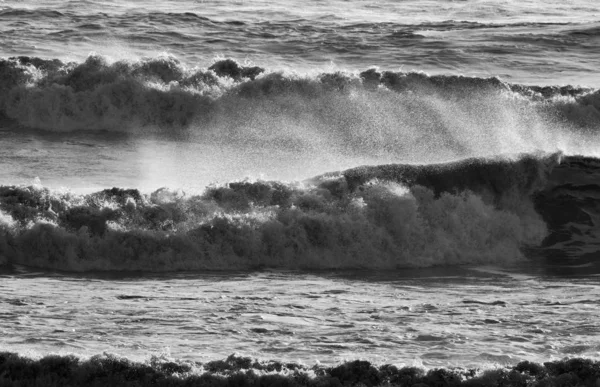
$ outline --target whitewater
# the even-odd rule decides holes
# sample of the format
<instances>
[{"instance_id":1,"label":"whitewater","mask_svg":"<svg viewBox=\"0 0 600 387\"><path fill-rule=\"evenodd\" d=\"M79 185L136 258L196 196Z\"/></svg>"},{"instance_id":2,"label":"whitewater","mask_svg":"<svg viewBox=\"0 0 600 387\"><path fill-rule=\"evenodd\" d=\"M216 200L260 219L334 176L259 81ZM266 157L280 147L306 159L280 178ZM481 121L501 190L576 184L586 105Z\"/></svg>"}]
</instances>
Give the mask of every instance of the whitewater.
<instances>
[{"instance_id":1,"label":"whitewater","mask_svg":"<svg viewBox=\"0 0 600 387\"><path fill-rule=\"evenodd\" d=\"M2 382L49 385L208 384L247 383L303 385L503 385L596 385L600 379L599 301L600 297L600 92L598 88L600 9L593 0L555 1L423 0L367 2L358 0L322 2L270 1L5 1L0 2L0 371Z\"/></svg>"}]
</instances>

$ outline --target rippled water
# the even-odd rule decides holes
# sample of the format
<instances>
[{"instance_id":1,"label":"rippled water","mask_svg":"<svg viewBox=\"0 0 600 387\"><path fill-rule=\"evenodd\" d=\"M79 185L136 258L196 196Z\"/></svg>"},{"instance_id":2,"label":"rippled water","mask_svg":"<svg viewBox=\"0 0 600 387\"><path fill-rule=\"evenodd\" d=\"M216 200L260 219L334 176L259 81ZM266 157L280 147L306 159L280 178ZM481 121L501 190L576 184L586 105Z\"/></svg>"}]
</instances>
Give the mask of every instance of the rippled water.
<instances>
[{"instance_id":1,"label":"rippled water","mask_svg":"<svg viewBox=\"0 0 600 387\"><path fill-rule=\"evenodd\" d=\"M600 346L597 342L600 292L597 276L555 277L506 273L491 268L477 269L458 269L380 273L313 274L277 272L224 274L188 274L151 277L78 277L55 273L4 273L0 278L2 311L1 344L3 349L33 355L47 353L72 353L90 355L106 351L142 360L163 352L177 358L199 361L222 358L235 352L267 359L333 364L340 360L362 358L378 363L436 366L477 366L515 363L523 359L540 362L571 356L600 357Z\"/></svg>"},{"instance_id":2,"label":"rippled water","mask_svg":"<svg viewBox=\"0 0 600 387\"><path fill-rule=\"evenodd\" d=\"M598 83L597 69L599 62L597 51L600 10L595 0L559 1L510 1L480 0L458 1L419 0L401 1L312 1L308 2L231 0L225 1L192 0L184 1L47 1L39 2L6 0L0 3L1 56L31 55L80 61L93 51L119 60L169 53L192 65L209 66L217 55L252 61L262 66L307 71L317 68L340 68L363 69L369 65L389 69L420 70L438 73L451 73L475 76L500 76L506 79L524 83L589 85Z\"/></svg>"}]
</instances>

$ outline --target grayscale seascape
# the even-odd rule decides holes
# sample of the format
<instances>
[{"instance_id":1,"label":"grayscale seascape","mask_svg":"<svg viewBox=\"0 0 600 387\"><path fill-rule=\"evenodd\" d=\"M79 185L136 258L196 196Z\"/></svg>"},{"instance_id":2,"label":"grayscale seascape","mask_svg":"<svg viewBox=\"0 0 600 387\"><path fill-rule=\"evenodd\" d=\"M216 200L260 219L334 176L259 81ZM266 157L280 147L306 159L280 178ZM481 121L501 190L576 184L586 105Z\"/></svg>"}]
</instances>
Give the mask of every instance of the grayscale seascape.
<instances>
[{"instance_id":1,"label":"grayscale seascape","mask_svg":"<svg viewBox=\"0 0 600 387\"><path fill-rule=\"evenodd\" d=\"M0 0L0 385L132 385L289 386L412 385L599 386L600 380L600 7L595 0L436 0L372 1L222 0L114 1Z\"/></svg>"}]
</instances>

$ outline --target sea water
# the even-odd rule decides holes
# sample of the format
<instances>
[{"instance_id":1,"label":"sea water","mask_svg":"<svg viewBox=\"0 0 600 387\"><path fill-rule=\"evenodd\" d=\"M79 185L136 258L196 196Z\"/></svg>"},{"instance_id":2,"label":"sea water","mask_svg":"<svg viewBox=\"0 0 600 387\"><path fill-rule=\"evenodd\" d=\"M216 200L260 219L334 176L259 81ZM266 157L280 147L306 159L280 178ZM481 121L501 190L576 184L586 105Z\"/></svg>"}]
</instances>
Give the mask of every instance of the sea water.
<instances>
[{"instance_id":1,"label":"sea water","mask_svg":"<svg viewBox=\"0 0 600 387\"><path fill-rule=\"evenodd\" d=\"M118 2L108 1L4 1L0 3L0 178L1 350L31 357L73 354L82 359L105 352L142 362L159 355L200 363L236 354L260 359L331 365L352 360L430 367L489 367L581 357L598 360L599 238L599 149L598 38L600 11L594 1L424 1L382 2L204 1Z\"/></svg>"},{"instance_id":2,"label":"sea water","mask_svg":"<svg viewBox=\"0 0 600 387\"><path fill-rule=\"evenodd\" d=\"M412 271L392 274L354 272L336 273L243 272L130 276L76 276L67 274L26 272L3 276L2 291L3 310L2 348L31 356L51 353L90 356L107 352L142 361L161 354L179 359L204 362L224 358L233 353L269 360L294 361L309 365L317 363L334 365L342 361L365 359L374 363L433 367L466 366L475 368L514 364L523 360L541 362L581 356L597 359L599 278L582 275L559 278L546 274L510 275L493 271L466 269Z\"/></svg>"}]
</instances>

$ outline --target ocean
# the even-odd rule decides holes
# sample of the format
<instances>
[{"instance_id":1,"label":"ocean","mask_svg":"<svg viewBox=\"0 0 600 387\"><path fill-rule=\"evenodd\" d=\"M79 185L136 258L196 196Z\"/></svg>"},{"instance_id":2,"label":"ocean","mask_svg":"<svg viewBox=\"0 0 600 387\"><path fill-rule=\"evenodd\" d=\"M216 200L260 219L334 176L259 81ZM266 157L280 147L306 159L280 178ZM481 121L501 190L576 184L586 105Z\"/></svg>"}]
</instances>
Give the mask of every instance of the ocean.
<instances>
[{"instance_id":1,"label":"ocean","mask_svg":"<svg viewBox=\"0 0 600 387\"><path fill-rule=\"evenodd\" d=\"M0 385L249 385L324 386L433 385L598 386L600 376L600 7L595 0L438 0L368 1L226 0L112 1L0 0Z\"/></svg>"}]
</instances>

